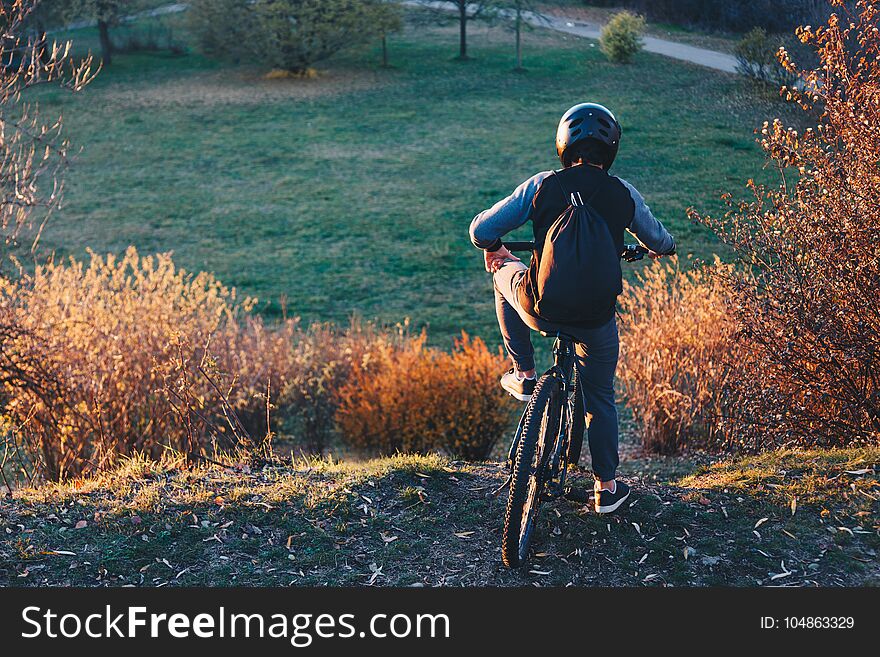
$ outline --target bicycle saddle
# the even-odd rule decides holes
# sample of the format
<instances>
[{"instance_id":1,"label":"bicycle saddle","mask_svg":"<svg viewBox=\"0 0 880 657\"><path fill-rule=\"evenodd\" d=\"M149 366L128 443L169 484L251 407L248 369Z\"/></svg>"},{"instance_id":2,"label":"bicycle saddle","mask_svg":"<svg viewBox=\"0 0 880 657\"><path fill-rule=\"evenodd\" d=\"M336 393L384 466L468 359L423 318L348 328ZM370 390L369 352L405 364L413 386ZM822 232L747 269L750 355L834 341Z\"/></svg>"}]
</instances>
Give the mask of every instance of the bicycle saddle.
<instances>
[{"instance_id":1,"label":"bicycle saddle","mask_svg":"<svg viewBox=\"0 0 880 657\"><path fill-rule=\"evenodd\" d=\"M556 338L558 337L559 339L572 342L577 342L577 339L573 336L563 332L554 332L540 331L540 334L545 337Z\"/></svg>"}]
</instances>

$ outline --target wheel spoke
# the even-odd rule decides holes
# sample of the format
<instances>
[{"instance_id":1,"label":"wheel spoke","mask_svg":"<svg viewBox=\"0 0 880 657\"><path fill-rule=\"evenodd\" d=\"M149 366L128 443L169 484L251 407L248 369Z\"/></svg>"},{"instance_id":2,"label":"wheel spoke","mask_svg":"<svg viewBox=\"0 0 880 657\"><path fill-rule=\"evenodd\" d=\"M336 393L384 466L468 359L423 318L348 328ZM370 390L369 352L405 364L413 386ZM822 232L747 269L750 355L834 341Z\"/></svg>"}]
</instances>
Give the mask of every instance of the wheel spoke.
<instances>
[{"instance_id":1,"label":"wheel spoke","mask_svg":"<svg viewBox=\"0 0 880 657\"><path fill-rule=\"evenodd\" d=\"M502 538L502 557L506 566L515 567L527 560L530 541L536 522L547 477L548 457L557 447L558 435L565 410L566 400L561 394L559 378L550 373L538 380L530 403L523 416L516 440L516 454L512 464L510 489Z\"/></svg>"}]
</instances>

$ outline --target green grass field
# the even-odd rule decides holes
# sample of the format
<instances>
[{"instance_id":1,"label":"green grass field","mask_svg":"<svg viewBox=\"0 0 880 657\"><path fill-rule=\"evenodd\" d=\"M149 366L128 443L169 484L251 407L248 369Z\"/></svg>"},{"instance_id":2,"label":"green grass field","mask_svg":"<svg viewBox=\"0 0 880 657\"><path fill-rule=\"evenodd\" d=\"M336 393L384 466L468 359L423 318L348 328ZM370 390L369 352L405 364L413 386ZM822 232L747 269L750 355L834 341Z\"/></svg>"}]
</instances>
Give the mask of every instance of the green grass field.
<instances>
[{"instance_id":1,"label":"green grass field","mask_svg":"<svg viewBox=\"0 0 880 657\"><path fill-rule=\"evenodd\" d=\"M377 68L378 51L347 54L323 65L318 80L264 80L258 70L220 65L194 55L145 54L122 56L79 96L54 91L42 92L43 112L64 112L66 131L83 150L67 175L66 204L46 230L42 245L58 254L84 256L86 249L119 252L132 243L144 252L173 250L178 263L190 270L212 270L226 283L260 299L260 310L277 316L285 299L289 314L344 323L353 313L391 323L410 318L416 326L428 326L433 343L444 345L462 329L496 341L489 280L466 236L470 219L536 171L558 166L552 142L557 119L570 104L585 99L602 100L618 113L626 132L615 172L639 186L658 216L677 234L683 252L705 257L716 248L711 236L687 222L686 208L716 209L721 191L744 192L744 181L761 173L762 160L752 132L766 116L737 78L643 53L632 66L609 65L591 42L538 31L526 35L526 74L511 73L512 37L505 29L473 26L471 39L475 61L455 63L455 32L449 28L412 28L391 40L392 70ZM95 47L94 35L86 29L75 33L80 48Z\"/></svg>"}]
</instances>

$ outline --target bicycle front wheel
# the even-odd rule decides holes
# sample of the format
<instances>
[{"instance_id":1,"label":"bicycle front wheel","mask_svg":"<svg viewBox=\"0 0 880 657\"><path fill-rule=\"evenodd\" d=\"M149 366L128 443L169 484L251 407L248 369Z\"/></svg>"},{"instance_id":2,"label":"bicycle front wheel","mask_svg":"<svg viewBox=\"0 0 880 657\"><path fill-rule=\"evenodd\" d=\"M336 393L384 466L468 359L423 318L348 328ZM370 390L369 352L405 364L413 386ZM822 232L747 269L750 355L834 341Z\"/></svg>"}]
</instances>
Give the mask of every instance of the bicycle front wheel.
<instances>
[{"instance_id":1,"label":"bicycle front wheel","mask_svg":"<svg viewBox=\"0 0 880 657\"><path fill-rule=\"evenodd\" d=\"M537 383L522 422L522 428L513 469L502 537L502 562L509 568L517 567L527 560L530 540L535 525L543 487L546 462L559 433L562 411L560 384L553 375L545 375Z\"/></svg>"}]
</instances>

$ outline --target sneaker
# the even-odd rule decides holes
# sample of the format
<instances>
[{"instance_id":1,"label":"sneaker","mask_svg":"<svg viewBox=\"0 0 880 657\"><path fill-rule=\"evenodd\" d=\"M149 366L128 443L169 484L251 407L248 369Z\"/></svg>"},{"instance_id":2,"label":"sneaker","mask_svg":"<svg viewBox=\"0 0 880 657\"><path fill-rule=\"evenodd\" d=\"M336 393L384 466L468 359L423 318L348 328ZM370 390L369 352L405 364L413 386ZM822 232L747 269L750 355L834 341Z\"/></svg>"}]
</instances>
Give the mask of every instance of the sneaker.
<instances>
[{"instance_id":1,"label":"sneaker","mask_svg":"<svg viewBox=\"0 0 880 657\"><path fill-rule=\"evenodd\" d=\"M519 401L526 402L530 401L532 395L537 381L537 377L529 378L521 377L513 367L500 379L502 388Z\"/></svg>"},{"instance_id":2,"label":"sneaker","mask_svg":"<svg viewBox=\"0 0 880 657\"><path fill-rule=\"evenodd\" d=\"M615 481L615 487L613 491L595 489L595 511L600 514L606 514L616 511L628 498L630 494L630 487L625 483L619 481Z\"/></svg>"}]
</instances>

